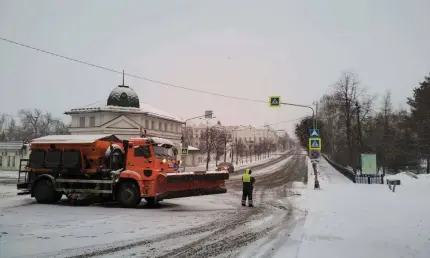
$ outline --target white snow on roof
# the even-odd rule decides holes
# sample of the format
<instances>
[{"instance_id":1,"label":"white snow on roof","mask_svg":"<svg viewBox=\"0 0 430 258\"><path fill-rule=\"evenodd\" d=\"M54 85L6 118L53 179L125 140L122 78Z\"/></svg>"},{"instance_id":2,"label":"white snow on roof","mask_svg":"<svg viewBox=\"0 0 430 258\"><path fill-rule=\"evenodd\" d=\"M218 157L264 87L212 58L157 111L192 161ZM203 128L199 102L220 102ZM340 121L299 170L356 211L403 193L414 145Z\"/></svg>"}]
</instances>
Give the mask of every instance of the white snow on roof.
<instances>
[{"instance_id":1,"label":"white snow on roof","mask_svg":"<svg viewBox=\"0 0 430 258\"><path fill-rule=\"evenodd\" d=\"M201 150L199 148L189 145L188 146L188 151L196 151ZM182 143L181 146L182 148Z\"/></svg>"},{"instance_id":2,"label":"white snow on roof","mask_svg":"<svg viewBox=\"0 0 430 258\"><path fill-rule=\"evenodd\" d=\"M112 134L95 134L93 135L51 135L33 139L31 143L92 143L98 140L103 138L112 136Z\"/></svg>"},{"instance_id":3,"label":"white snow on roof","mask_svg":"<svg viewBox=\"0 0 430 258\"><path fill-rule=\"evenodd\" d=\"M11 141L7 142L0 142L0 150L10 150L14 151L22 149L26 144L22 141Z\"/></svg>"},{"instance_id":4,"label":"white snow on roof","mask_svg":"<svg viewBox=\"0 0 430 258\"><path fill-rule=\"evenodd\" d=\"M79 113L99 111L114 112L123 112L142 113L146 113L152 116L176 121L183 122L183 120L166 112L156 108L146 103L140 102L140 108L127 107L113 106L107 106L105 101L100 101L81 107L72 109L69 111L65 112L66 114L73 113Z\"/></svg>"}]
</instances>

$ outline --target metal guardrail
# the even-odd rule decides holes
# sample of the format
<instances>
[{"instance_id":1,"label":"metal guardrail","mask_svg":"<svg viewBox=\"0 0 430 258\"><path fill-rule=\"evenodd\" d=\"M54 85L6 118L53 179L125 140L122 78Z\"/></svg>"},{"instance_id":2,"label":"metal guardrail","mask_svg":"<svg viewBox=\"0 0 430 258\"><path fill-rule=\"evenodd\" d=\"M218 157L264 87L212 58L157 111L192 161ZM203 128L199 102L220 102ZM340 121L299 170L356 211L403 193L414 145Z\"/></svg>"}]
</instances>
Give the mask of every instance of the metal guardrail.
<instances>
[{"instance_id":1,"label":"metal guardrail","mask_svg":"<svg viewBox=\"0 0 430 258\"><path fill-rule=\"evenodd\" d=\"M355 173L347 168L340 165L336 163L331 160L325 155L324 154L322 155L327 162L339 172L349 179L353 182L356 183L356 177Z\"/></svg>"},{"instance_id":2,"label":"metal guardrail","mask_svg":"<svg viewBox=\"0 0 430 258\"><path fill-rule=\"evenodd\" d=\"M326 155L322 155L326 161L338 171L353 182L355 183L366 184L384 184L384 175L367 175L363 174L357 175L352 171L351 170L336 163L329 159Z\"/></svg>"}]
</instances>

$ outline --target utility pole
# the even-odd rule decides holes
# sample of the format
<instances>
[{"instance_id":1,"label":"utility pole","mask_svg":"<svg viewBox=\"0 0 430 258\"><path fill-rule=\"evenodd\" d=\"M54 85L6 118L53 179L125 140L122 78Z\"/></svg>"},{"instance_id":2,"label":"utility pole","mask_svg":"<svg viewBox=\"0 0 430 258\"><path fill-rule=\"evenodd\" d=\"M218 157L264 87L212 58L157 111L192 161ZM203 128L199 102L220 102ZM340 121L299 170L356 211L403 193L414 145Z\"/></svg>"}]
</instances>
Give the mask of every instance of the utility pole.
<instances>
[{"instance_id":1,"label":"utility pole","mask_svg":"<svg viewBox=\"0 0 430 258\"><path fill-rule=\"evenodd\" d=\"M318 124L317 120L318 110L318 102L316 102L315 105L316 106L315 111L315 119L314 117L315 128L318 128L317 122Z\"/></svg>"},{"instance_id":2,"label":"utility pole","mask_svg":"<svg viewBox=\"0 0 430 258\"><path fill-rule=\"evenodd\" d=\"M238 142L236 137L235 141L236 147L236 165L238 165Z\"/></svg>"},{"instance_id":3,"label":"utility pole","mask_svg":"<svg viewBox=\"0 0 430 258\"><path fill-rule=\"evenodd\" d=\"M358 162L358 166L360 169L361 172L361 161L362 143L361 127L360 116L360 106L358 102L358 101L355 103L356 107L357 116L358 134L358 140L359 146L358 155L359 157Z\"/></svg>"},{"instance_id":4,"label":"utility pole","mask_svg":"<svg viewBox=\"0 0 430 258\"><path fill-rule=\"evenodd\" d=\"M234 157L234 153L235 141L235 131L233 128L232 132L232 136L231 151L231 164L233 164L234 160L233 161Z\"/></svg>"}]
</instances>

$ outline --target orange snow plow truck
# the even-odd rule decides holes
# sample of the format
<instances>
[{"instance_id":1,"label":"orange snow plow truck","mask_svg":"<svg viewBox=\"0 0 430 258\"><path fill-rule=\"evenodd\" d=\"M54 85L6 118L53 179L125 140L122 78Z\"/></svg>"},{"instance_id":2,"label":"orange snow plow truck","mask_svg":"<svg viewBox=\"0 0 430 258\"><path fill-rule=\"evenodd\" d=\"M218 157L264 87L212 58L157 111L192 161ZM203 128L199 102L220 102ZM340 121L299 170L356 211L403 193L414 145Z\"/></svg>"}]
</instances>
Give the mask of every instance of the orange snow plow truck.
<instances>
[{"instance_id":1,"label":"orange snow plow truck","mask_svg":"<svg viewBox=\"0 0 430 258\"><path fill-rule=\"evenodd\" d=\"M114 135L51 135L35 139L30 144L31 153L29 159L21 159L17 188L23 192L17 194L30 194L40 203L53 203L58 202L64 194L70 201L91 200L95 202L116 201L123 207L131 208L138 206L143 198L150 204L154 204L164 199L203 195L226 193L225 182L229 177L228 172L211 172L207 171L187 172L179 172L177 156L178 152L171 141L155 137L133 138L122 141Z\"/></svg>"}]
</instances>

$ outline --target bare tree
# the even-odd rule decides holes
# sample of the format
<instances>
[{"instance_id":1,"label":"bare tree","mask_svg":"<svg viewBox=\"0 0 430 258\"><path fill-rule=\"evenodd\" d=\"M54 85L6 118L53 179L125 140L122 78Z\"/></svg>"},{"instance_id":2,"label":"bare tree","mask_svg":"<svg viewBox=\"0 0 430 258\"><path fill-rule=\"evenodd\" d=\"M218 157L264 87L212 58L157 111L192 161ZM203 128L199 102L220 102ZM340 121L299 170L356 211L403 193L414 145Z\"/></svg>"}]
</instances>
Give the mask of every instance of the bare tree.
<instances>
[{"instance_id":1,"label":"bare tree","mask_svg":"<svg viewBox=\"0 0 430 258\"><path fill-rule=\"evenodd\" d=\"M69 129L67 129L71 126L65 124L64 122L58 119L54 119L52 123L51 130L50 128L50 133L56 134L59 135L65 135L70 134Z\"/></svg>"},{"instance_id":2,"label":"bare tree","mask_svg":"<svg viewBox=\"0 0 430 258\"><path fill-rule=\"evenodd\" d=\"M372 109L373 98L367 95L367 90L361 86L358 76L354 73L350 72L344 72L339 80L334 85L334 91L332 100L335 100L330 104L334 105L338 104L340 119L344 120L346 135L346 141L348 152L347 164L357 167L358 163L358 159L354 159L354 151L356 151L355 145L353 143L353 129L354 121L357 116L357 108L359 107L361 112L360 115L360 119L364 120L371 111Z\"/></svg>"},{"instance_id":3,"label":"bare tree","mask_svg":"<svg viewBox=\"0 0 430 258\"><path fill-rule=\"evenodd\" d=\"M241 139L243 138L239 138L236 142L236 164L238 164L238 157L239 155L242 159L245 149L245 144L243 140Z\"/></svg>"},{"instance_id":4,"label":"bare tree","mask_svg":"<svg viewBox=\"0 0 430 258\"><path fill-rule=\"evenodd\" d=\"M224 157L224 162L226 162L227 151L227 147L228 139L227 132L224 130L220 130L218 131L216 147L217 157L220 157L223 153Z\"/></svg>"},{"instance_id":5,"label":"bare tree","mask_svg":"<svg viewBox=\"0 0 430 258\"><path fill-rule=\"evenodd\" d=\"M8 126L6 136L7 140L12 141L22 140L21 139L21 129L17 124L15 120L16 119L11 118Z\"/></svg>"},{"instance_id":6,"label":"bare tree","mask_svg":"<svg viewBox=\"0 0 430 258\"><path fill-rule=\"evenodd\" d=\"M21 127L22 135L28 138L35 138L51 134L69 134L68 127L61 120L53 118L51 113L43 111L39 109L22 109L18 112L21 119Z\"/></svg>"},{"instance_id":7,"label":"bare tree","mask_svg":"<svg viewBox=\"0 0 430 258\"><path fill-rule=\"evenodd\" d=\"M203 140L201 144L202 150L204 153L205 151L207 155L206 162L206 170L208 170L209 166L210 156L212 152L213 151L214 151L218 141L218 130L214 127L208 127L206 131L202 135Z\"/></svg>"},{"instance_id":8,"label":"bare tree","mask_svg":"<svg viewBox=\"0 0 430 258\"><path fill-rule=\"evenodd\" d=\"M43 127L45 123L42 122L43 118L44 120L44 115L42 110L38 109L30 110L32 109L22 109L19 111L19 115L21 118L21 123L24 130L31 135L32 138L36 138L41 136L41 131L43 131Z\"/></svg>"}]
</instances>

